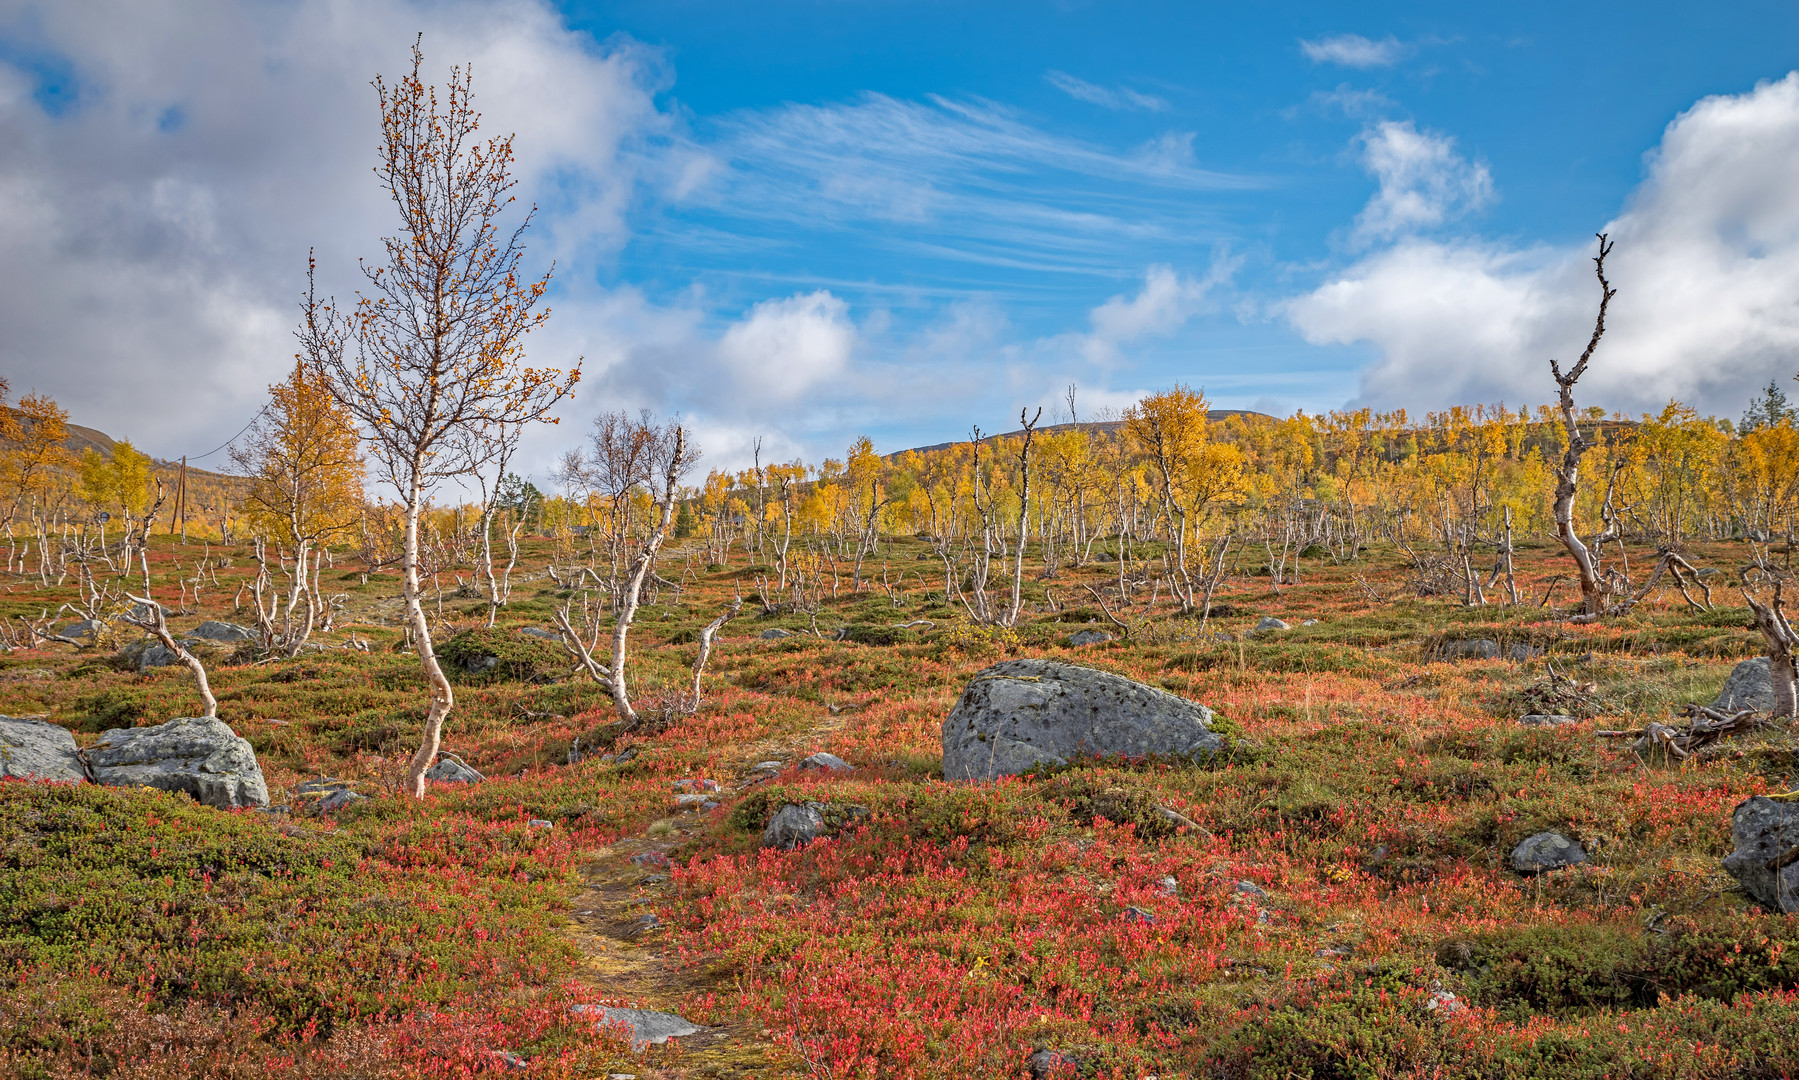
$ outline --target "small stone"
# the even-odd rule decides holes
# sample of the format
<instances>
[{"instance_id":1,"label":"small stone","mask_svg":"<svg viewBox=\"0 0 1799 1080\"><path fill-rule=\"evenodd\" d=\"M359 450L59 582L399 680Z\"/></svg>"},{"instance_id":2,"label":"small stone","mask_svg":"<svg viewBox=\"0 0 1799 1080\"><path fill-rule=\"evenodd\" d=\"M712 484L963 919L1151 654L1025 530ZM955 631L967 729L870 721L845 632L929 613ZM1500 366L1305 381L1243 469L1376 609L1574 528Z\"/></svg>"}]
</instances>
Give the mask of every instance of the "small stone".
<instances>
[{"instance_id":1,"label":"small stone","mask_svg":"<svg viewBox=\"0 0 1799 1080\"><path fill-rule=\"evenodd\" d=\"M1271 616L1263 616L1250 633L1260 633L1272 631L1283 631L1291 628L1289 623Z\"/></svg>"},{"instance_id":2,"label":"small stone","mask_svg":"<svg viewBox=\"0 0 1799 1080\"><path fill-rule=\"evenodd\" d=\"M683 793L675 796L675 802L678 807L690 807L699 806L709 802L709 796L701 793Z\"/></svg>"},{"instance_id":3,"label":"small stone","mask_svg":"<svg viewBox=\"0 0 1799 1080\"><path fill-rule=\"evenodd\" d=\"M824 752L819 752L811 755L801 761L798 767L803 770L822 770L832 772L843 772L854 771L854 767L845 762L840 758L832 754Z\"/></svg>"},{"instance_id":4,"label":"small stone","mask_svg":"<svg viewBox=\"0 0 1799 1080\"><path fill-rule=\"evenodd\" d=\"M1588 862L1588 858L1582 846L1559 832L1546 831L1534 835L1519 843L1511 855L1511 865L1516 872L1530 875Z\"/></svg>"},{"instance_id":5,"label":"small stone","mask_svg":"<svg viewBox=\"0 0 1799 1080\"><path fill-rule=\"evenodd\" d=\"M575 1005L572 1010L578 1015L598 1015L601 1027L628 1027L633 1051L640 1052L650 1045L661 1044L672 1038L678 1038L700 1033L704 1029L675 1014L645 1010L584 1005Z\"/></svg>"},{"instance_id":6,"label":"small stone","mask_svg":"<svg viewBox=\"0 0 1799 1080\"><path fill-rule=\"evenodd\" d=\"M366 800L366 797L346 787L333 790L319 801L316 808L317 812L321 814L333 814L355 803Z\"/></svg>"},{"instance_id":7,"label":"small stone","mask_svg":"<svg viewBox=\"0 0 1799 1080\"><path fill-rule=\"evenodd\" d=\"M1244 879L1234 883L1234 891L1240 894L1261 898L1266 898L1269 894L1254 882Z\"/></svg>"},{"instance_id":8,"label":"small stone","mask_svg":"<svg viewBox=\"0 0 1799 1080\"><path fill-rule=\"evenodd\" d=\"M803 805L790 804L782 807L770 820L765 829L762 840L762 847L784 850L796 850L825 835L826 827L820 804L808 803Z\"/></svg>"},{"instance_id":9,"label":"small stone","mask_svg":"<svg viewBox=\"0 0 1799 1080\"><path fill-rule=\"evenodd\" d=\"M1108 632L1099 630L1084 630L1072 634L1068 640L1069 647L1083 647L1091 645L1102 644L1115 640L1114 635Z\"/></svg>"},{"instance_id":10,"label":"small stone","mask_svg":"<svg viewBox=\"0 0 1799 1080\"><path fill-rule=\"evenodd\" d=\"M551 821L542 819L530 819L527 827L545 829L553 828L553 824Z\"/></svg>"},{"instance_id":11,"label":"small stone","mask_svg":"<svg viewBox=\"0 0 1799 1080\"><path fill-rule=\"evenodd\" d=\"M520 629L520 634L549 641L560 642L562 637L559 632L543 628L527 626Z\"/></svg>"},{"instance_id":12,"label":"small stone","mask_svg":"<svg viewBox=\"0 0 1799 1080\"><path fill-rule=\"evenodd\" d=\"M761 640L777 640L793 636L792 632L778 628L770 628L763 631L759 636Z\"/></svg>"},{"instance_id":13,"label":"small stone","mask_svg":"<svg viewBox=\"0 0 1799 1080\"><path fill-rule=\"evenodd\" d=\"M631 862L636 865L665 866L670 866L670 860L666 854L656 851L650 851L637 854L631 857Z\"/></svg>"},{"instance_id":14,"label":"small stone","mask_svg":"<svg viewBox=\"0 0 1799 1080\"><path fill-rule=\"evenodd\" d=\"M467 657L462 665L469 674L479 675L494 671L499 665L500 661L498 656L487 654L475 654Z\"/></svg>"},{"instance_id":15,"label":"small stone","mask_svg":"<svg viewBox=\"0 0 1799 1080\"><path fill-rule=\"evenodd\" d=\"M426 771L425 777L433 782L465 784L479 783L485 780L483 774L449 757L442 757Z\"/></svg>"},{"instance_id":16,"label":"small stone","mask_svg":"<svg viewBox=\"0 0 1799 1080\"><path fill-rule=\"evenodd\" d=\"M718 809L723 804L716 801L709 800L701 804L701 809L707 811Z\"/></svg>"},{"instance_id":17,"label":"small stone","mask_svg":"<svg viewBox=\"0 0 1799 1080\"><path fill-rule=\"evenodd\" d=\"M719 789L717 782L710 779L684 779L673 782L672 786L677 790L684 791L695 790L703 792L713 792Z\"/></svg>"},{"instance_id":18,"label":"small stone","mask_svg":"<svg viewBox=\"0 0 1799 1080\"><path fill-rule=\"evenodd\" d=\"M1027 1060L1028 1069L1033 1080L1047 1080L1052 1077L1077 1075L1082 1063L1079 1058L1056 1051L1045 1049L1033 1052Z\"/></svg>"},{"instance_id":19,"label":"small stone","mask_svg":"<svg viewBox=\"0 0 1799 1080\"><path fill-rule=\"evenodd\" d=\"M767 761L758 762L753 768L757 770L779 771L785 767L782 761L771 760Z\"/></svg>"},{"instance_id":20,"label":"small stone","mask_svg":"<svg viewBox=\"0 0 1799 1080\"><path fill-rule=\"evenodd\" d=\"M1180 893L1179 885L1177 879L1172 876L1165 876L1157 882L1158 893L1166 897L1178 897Z\"/></svg>"},{"instance_id":21,"label":"small stone","mask_svg":"<svg viewBox=\"0 0 1799 1080\"><path fill-rule=\"evenodd\" d=\"M1528 726L1559 726L1579 723L1575 717L1563 714L1529 714L1519 718L1519 723Z\"/></svg>"},{"instance_id":22,"label":"small stone","mask_svg":"<svg viewBox=\"0 0 1799 1080\"><path fill-rule=\"evenodd\" d=\"M1425 1007L1428 1011L1445 1015L1449 1015L1465 1011L1466 1007L1454 993L1441 989L1435 989L1430 995L1426 1002Z\"/></svg>"},{"instance_id":23,"label":"small stone","mask_svg":"<svg viewBox=\"0 0 1799 1080\"><path fill-rule=\"evenodd\" d=\"M1153 913L1136 906L1126 906L1125 911L1125 916L1132 921L1147 925L1154 925L1157 920Z\"/></svg>"}]
</instances>

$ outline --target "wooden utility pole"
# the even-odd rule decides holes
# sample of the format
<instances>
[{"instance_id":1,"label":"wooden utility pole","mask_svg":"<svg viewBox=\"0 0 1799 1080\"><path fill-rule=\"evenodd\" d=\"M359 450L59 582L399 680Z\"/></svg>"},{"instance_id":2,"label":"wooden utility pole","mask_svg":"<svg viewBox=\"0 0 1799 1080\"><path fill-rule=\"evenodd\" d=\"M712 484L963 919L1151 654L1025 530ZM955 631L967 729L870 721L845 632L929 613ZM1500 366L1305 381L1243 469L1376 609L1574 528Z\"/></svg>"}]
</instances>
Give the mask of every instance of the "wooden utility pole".
<instances>
[{"instance_id":1,"label":"wooden utility pole","mask_svg":"<svg viewBox=\"0 0 1799 1080\"><path fill-rule=\"evenodd\" d=\"M187 469L186 455L182 456L178 481L177 503L175 517L179 518L183 545L187 543L187 525L185 512ZM174 520L171 520L170 531L174 531Z\"/></svg>"}]
</instances>

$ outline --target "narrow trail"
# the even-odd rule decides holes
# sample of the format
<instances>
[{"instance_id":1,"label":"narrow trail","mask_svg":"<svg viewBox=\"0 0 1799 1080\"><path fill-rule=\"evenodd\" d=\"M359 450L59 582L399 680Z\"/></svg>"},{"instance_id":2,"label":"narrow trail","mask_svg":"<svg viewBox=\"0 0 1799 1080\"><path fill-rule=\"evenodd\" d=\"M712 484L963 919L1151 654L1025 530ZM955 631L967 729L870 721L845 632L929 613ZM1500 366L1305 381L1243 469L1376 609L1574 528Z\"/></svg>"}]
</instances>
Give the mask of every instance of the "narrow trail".
<instances>
[{"instance_id":1,"label":"narrow trail","mask_svg":"<svg viewBox=\"0 0 1799 1080\"><path fill-rule=\"evenodd\" d=\"M568 899L568 936L582 954L579 977L600 995L630 1007L680 1014L687 1000L697 993L714 992L723 997L732 991L730 972L701 970L677 962L668 943L669 929L657 921L656 910L668 900L673 888L666 857L688 839L682 821L693 822L692 815L674 812L666 819L675 829L668 835L629 836L586 853L582 868L583 888ZM781 1063L782 1055L755 1025L737 1020L679 1040L679 1059L659 1066L638 1065L633 1074L641 1080L677 1080L750 1077L769 1080L807 1075L800 1063ZM842 727L859 706L849 705L828 713L813 727L735 747L732 778L718 777L724 802L742 795L774 776L755 769L758 763L778 760L788 766L812 752L823 738Z\"/></svg>"}]
</instances>

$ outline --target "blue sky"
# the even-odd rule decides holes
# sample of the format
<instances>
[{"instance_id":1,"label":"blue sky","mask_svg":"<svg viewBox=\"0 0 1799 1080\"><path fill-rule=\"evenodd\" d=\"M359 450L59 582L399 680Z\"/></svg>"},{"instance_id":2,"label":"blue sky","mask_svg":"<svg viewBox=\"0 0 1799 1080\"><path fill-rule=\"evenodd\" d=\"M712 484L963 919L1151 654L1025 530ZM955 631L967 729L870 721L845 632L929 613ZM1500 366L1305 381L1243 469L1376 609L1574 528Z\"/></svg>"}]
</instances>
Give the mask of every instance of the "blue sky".
<instances>
[{"instance_id":1,"label":"blue sky","mask_svg":"<svg viewBox=\"0 0 1799 1080\"><path fill-rule=\"evenodd\" d=\"M1799 8L1768 3L1555 6L846 3L242 0L68 6L0 0L0 134L18 149L0 167L15 224L0 233L20 264L0 371L62 398L80 420L130 435L169 455L226 438L286 361L297 255L318 246L327 277L344 289L387 223L365 173L374 130L367 77L400 68L411 32L422 29L434 64L472 59L491 128L515 129L526 193L543 207L535 254L558 259L557 314L533 350L540 362L584 354L587 377L562 429L533 442L540 471L599 408L645 406L689 417L720 464L739 462L759 434L776 453L833 454L865 432L887 450L993 427L1073 381L1092 411L1183 380L1220 405L1277 411L1545 400L1546 358L1579 348L1594 297L1584 261L1595 229L1618 235L1619 311L1591 385L1596 403L1634 413L1676 396L1732 416L1770 376L1791 377L1799 343L1799 80Z\"/></svg>"}]
</instances>

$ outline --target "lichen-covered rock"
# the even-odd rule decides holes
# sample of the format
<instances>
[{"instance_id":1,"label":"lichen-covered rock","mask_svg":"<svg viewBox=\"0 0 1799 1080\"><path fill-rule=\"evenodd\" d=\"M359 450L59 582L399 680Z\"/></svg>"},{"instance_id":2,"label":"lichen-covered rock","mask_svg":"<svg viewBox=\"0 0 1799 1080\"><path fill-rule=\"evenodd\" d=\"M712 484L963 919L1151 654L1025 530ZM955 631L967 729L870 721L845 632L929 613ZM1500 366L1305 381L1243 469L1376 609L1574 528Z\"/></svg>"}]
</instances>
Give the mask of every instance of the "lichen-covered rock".
<instances>
[{"instance_id":1,"label":"lichen-covered rock","mask_svg":"<svg viewBox=\"0 0 1799 1080\"><path fill-rule=\"evenodd\" d=\"M50 782L82 782L88 778L69 729L40 719L0 716L0 777Z\"/></svg>"},{"instance_id":2,"label":"lichen-covered rock","mask_svg":"<svg viewBox=\"0 0 1799 1080\"><path fill-rule=\"evenodd\" d=\"M1730 714L1750 708L1763 713L1771 711L1773 704L1773 688L1768 657L1762 656L1743 661L1735 666L1710 708Z\"/></svg>"},{"instance_id":3,"label":"lichen-covered rock","mask_svg":"<svg viewBox=\"0 0 1799 1080\"><path fill-rule=\"evenodd\" d=\"M1068 643L1071 647L1082 647L1090 645L1107 643L1113 641L1114 637L1111 633L1100 630L1084 630L1075 633L1070 636Z\"/></svg>"},{"instance_id":4,"label":"lichen-covered rock","mask_svg":"<svg viewBox=\"0 0 1799 1080\"><path fill-rule=\"evenodd\" d=\"M1799 854L1787 861L1785 857L1799 850L1799 802L1786 802L1762 796L1753 796L1737 806L1732 814L1732 837L1737 849L1723 860L1723 867L1753 900L1768 910L1788 914L1799 913Z\"/></svg>"},{"instance_id":5,"label":"lichen-covered rock","mask_svg":"<svg viewBox=\"0 0 1799 1080\"><path fill-rule=\"evenodd\" d=\"M778 640L793 636L793 632L779 628L770 628L763 631L758 637L763 640Z\"/></svg>"},{"instance_id":6,"label":"lichen-covered rock","mask_svg":"<svg viewBox=\"0 0 1799 1080\"><path fill-rule=\"evenodd\" d=\"M196 637L212 641L231 643L253 640L258 637L257 631L239 624L214 620L208 620L201 623L192 633Z\"/></svg>"},{"instance_id":7,"label":"lichen-covered rock","mask_svg":"<svg viewBox=\"0 0 1799 1080\"><path fill-rule=\"evenodd\" d=\"M1588 858L1580 844L1558 832L1546 831L1529 837L1516 846L1511 856L1511 865L1518 873L1535 874L1587 862Z\"/></svg>"},{"instance_id":8,"label":"lichen-covered rock","mask_svg":"<svg viewBox=\"0 0 1799 1080\"><path fill-rule=\"evenodd\" d=\"M1270 616L1263 616L1250 633L1276 632L1291 629L1290 624L1280 619Z\"/></svg>"},{"instance_id":9,"label":"lichen-covered rock","mask_svg":"<svg viewBox=\"0 0 1799 1080\"><path fill-rule=\"evenodd\" d=\"M820 770L834 773L854 771L854 767L835 755L825 752L817 752L801 760L798 767L803 770Z\"/></svg>"},{"instance_id":10,"label":"lichen-covered rock","mask_svg":"<svg viewBox=\"0 0 1799 1080\"><path fill-rule=\"evenodd\" d=\"M87 753L94 782L112 786L147 786L169 791L186 792L205 805L226 809L267 806L267 786L251 745L217 718L179 718L157 726L108 730Z\"/></svg>"},{"instance_id":11,"label":"lichen-covered rock","mask_svg":"<svg viewBox=\"0 0 1799 1080\"><path fill-rule=\"evenodd\" d=\"M1227 739L1210 729L1214 716L1209 708L1118 675L1052 660L1022 659L995 664L976 675L942 725L944 776L951 780L983 780L1026 772L1039 765L1061 765L1080 757L1199 756L1227 750Z\"/></svg>"}]
</instances>

